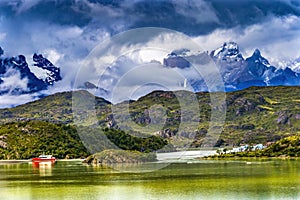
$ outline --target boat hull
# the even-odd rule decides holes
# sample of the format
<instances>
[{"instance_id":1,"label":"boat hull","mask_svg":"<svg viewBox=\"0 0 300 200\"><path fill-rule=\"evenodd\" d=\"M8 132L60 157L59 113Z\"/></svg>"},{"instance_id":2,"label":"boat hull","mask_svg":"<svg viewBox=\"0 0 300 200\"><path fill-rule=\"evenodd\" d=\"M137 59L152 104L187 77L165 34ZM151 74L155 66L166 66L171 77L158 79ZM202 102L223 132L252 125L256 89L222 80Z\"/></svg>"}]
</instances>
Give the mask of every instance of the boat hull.
<instances>
[{"instance_id":1,"label":"boat hull","mask_svg":"<svg viewBox=\"0 0 300 200\"><path fill-rule=\"evenodd\" d=\"M54 158L32 158L32 162L54 162L57 160Z\"/></svg>"}]
</instances>

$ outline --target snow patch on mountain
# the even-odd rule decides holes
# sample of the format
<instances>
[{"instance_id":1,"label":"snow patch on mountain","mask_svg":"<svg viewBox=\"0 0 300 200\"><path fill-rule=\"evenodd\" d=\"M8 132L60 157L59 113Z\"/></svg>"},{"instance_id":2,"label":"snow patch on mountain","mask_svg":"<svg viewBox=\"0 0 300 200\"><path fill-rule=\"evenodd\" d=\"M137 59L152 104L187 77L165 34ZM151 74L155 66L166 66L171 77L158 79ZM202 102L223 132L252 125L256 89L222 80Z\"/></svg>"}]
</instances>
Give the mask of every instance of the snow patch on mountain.
<instances>
[{"instance_id":1,"label":"snow patch on mountain","mask_svg":"<svg viewBox=\"0 0 300 200\"><path fill-rule=\"evenodd\" d=\"M4 51L0 46L0 93L1 95L5 94L18 95L37 92L48 89L48 86L52 85L56 82L61 80L60 69L52 64L49 60L45 58L41 55L34 54L32 62L29 61L29 65L24 55L20 55L13 57L3 57Z\"/></svg>"},{"instance_id":2,"label":"snow patch on mountain","mask_svg":"<svg viewBox=\"0 0 300 200\"><path fill-rule=\"evenodd\" d=\"M46 79L49 75L47 75L51 72L50 71L40 68L37 67L32 64L33 65L28 65L29 68L32 73L35 74L36 77L43 80L44 82Z\"/></svg>"}]
</instances>

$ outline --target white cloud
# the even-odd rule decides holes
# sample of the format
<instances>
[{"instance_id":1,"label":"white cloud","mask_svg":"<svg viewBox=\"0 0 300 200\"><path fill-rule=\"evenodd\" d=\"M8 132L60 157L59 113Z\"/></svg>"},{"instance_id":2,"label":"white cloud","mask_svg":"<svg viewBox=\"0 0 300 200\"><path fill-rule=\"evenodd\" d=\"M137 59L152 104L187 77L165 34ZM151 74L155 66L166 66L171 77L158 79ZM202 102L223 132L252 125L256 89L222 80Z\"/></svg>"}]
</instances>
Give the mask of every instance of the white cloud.
<instances>
[{"instance_id":1,"label":"white cloud","mask_svg":"<svg viewBox=\"0 0 300 200\"><path fill-rule=\"evenodd\" d=\"M1 41L5 40L6 36L6 33L1 33L0 31L0 41Z\"/></svg>"},{"instance_id":2,"label":"white cloud","mask_svg":"<svg viewBox=\"0 0 300 200\"><path fill-rule=\"evenodd\" d=\"M133 67L124 74L118 79L116 84L112 88L112 97L110 100L115 103L125 100L132 99L138 99L141 95L145 95L150 92L154 90L175 90L184 89L180 83L184 83L185 77L183 76L175 70L167 68L164 68L161 64L155 63L150 63L146 64L143 64Z\"/></svg>"},{"instance_id":3,"label":"white cloud","mask_svg":"<svg viewBox=\"0 0 300 200\"><path fill-rule=\"evenodd\" d=\"M246 57L251 56L255 49L257 48L261 50L262 56L266 57L272 64L276 65L280 61L285 60L289 60L294 59L300 56L300 36L300 18L295 16L289 16L285 17L270 18L267 22L262 23L249 26L243 29L239 27L231 29L219 29L208 35L195 37L194 40L205 49L209 50L213 50L217 48L227 41L234 41L238 43L240 47L242 54Z\"/></svg>"},{"instance_id":4,"label":"white cloud","mask_svg":"<svg viewBox=\"0 0 300 200\"><path fill-rule=\"evenodd\" d=\"M49 60L55 65L56 65L58 61L64 57L65 56L60 54L54 49L45 49L43 53L43 56L47 58Z\"/></svg>"},{"instance_id":5,"label":"white cloud","mask_svg":"<svg viewBox=\"0 0 300 200\"><path fill-rule=\"evenodd\" d=\"M17 13L20 14L20 13L28 10L39 3L40 2L43 0L21 0L21 1L20 5L15 9L17 9Z\"/></svg>"},{"instance_id":6,"label":"white cloud","mask_svg":"<svg viewBox=\"0 0 300 200\"><path fill-rule=\"evenodd\" d=\"M28 82L28 79L26 78L21 79L21 77L20 72L14 69L10 68L2 77L3 83L0 84L0 91L6 91L7 89L8 93L10 93L15 89L21 89L22 91L26 91L28 90L27 86Z\"/></svg>"},{"instance_id":7,"label":"white cloud","mask_svg":"<svg viewBox=\"0 0 300 200\"><path fill-rule=\"evenodd\" d=\"M16 106L22 104L38 99L39 98L35 97L31 94L16 95L4 94L5 95L0 95L0 108L6 108Z\"/></svg>"},{"instance_id":8,"label":"white cloud","mask_svg":"<svg viewBox=\"0 0 300 200\"><path fill-rule=\"evenodd\" d=\"M98 87L111 91L119 95L115 99L107 98L115 103L128 98L137 98L141 91L141 87L145 90L143 94L150 92L155 89L166 89L170 90L187 89L183 87L185 79L199 79L199 76L214 73L213 66L204 67L204 65L194 66L198 68L182 69L177 69L167 68L156 62L150 63L153 59L162 63L164 58L175 49L181 49L185 48L202 52L202 49L189 37L180 33L165 29L146 28L125 32L112 38L108 41L96 47L86 59L83 63L76 80L78 86L82 85L84 81L89 81L93 83L98 83Z\"/></svg>"}]
</instances>

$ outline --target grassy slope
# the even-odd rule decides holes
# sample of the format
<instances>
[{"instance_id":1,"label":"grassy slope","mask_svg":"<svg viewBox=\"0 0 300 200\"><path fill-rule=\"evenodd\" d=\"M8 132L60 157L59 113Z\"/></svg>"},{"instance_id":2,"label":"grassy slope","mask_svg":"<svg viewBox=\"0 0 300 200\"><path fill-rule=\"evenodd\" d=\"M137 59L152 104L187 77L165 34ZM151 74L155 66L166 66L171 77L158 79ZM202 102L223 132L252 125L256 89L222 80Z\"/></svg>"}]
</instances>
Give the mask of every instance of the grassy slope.
<instances>
[{"instance_id":1,"label":"grassy slope","mask_svg":"<svg viewBox=\"0 0 300 200\"><path fill-rule=\"evenodd\" d=\"M51 154L58 158L76 158L85 157L89 155L89 153L81 141L74 127L68 125L64 125L52 124L48 122L36 121L30 121L26 122L17 122L9 123L4 125L0 125L0 136L2 143L2 147L0 147L0 159L27 159L32 157L37 156L43 153L47 154Z\"/></svg>"},{"instance_id":2,"label":"grassy slope","mask_svg":"<svg viewBox=\"0 0 300 200\"><path fill-rule=\"evenodd\" d=\"M80 95L86 97L91 95L90 93L80 90L82 91L55 93L57 94L47 96L47 97L12 108L6 109L0 109L0 123L3 123L19 121L37 120L44 121L48 121L52 123L60 123L69 124L73 122L72 105L72 95ZM110 103L102 98L95 97L95 105L97 109L107 113L110 107Z\"/></svg>"},{"instance_id":3,"label":"grassy slope","mask_svg":"<svg viewBox=\"0 0 300 200\"><path fill-rule=\"evenodd\" d=\"M269 141L276 141L283 137L294 135L300 132L300 87L253 87L245 90L228 93L226 95L227 110L226 115L226 121L223 132L220 137L219 145L225 146L227 145L234 146L243 143L263 143ZM200 146L207 131L210 117L210 102L209 93L197 93L200 111L200 123L197 122L197 118L195 113L185 113L184 115L191 124L197 123L197 132L187 125L182 133L178 131L182 115L182 110L176 97L180 93L184 95L194 95L188 92L169 92L155 91L141 98L137 101L131 101L129 106L130 116L125 116L124 112L120 112L120 118L127 118L127 121L133 121L138 124L133 127L125 123L120 122L112 128L118 128L125 130L129 133L135 133L141 130L147 130L150 134L157 131L155 126L144 128L150 121L148 109L155 105L160 105L166 110L166 122L161 132L178 135L188 135L193 132L197 135L193 145L195 147ZM55 94L36 101L13 108L0 110L0 122L4 123L18 121L38 120L51 122L53 126L62 126L60 125L53 125L53 123L73 124L72 103L72 92L64 92ZM100 125L104 126L112 120L111 113L111 104L102 98L95 98L97 113ZM92 95L84 91L78 91L77 94L83 95L83 101L85 95L90 96ZM119 104L121 111L126 108L126 103ZM187 104L186 107L194 106ZM2 135L6 133L2 131ZM167 139L172 140L172 137Z\"/></svg>"},{"instance_id":4,"label":"grassy slope","mask_svg":"<svg viewBox=\"0 0 300 200\"><path fill-rule=\"evenodd\" d=\"M220 137L222 145L236 146L242 143L263 143L269 141L275 141L281 138L300 132L300 87L254 87L241 91L231 92L226 94L226 101L227 105L226 120L223 131ZM168 118L165 128L173 130L177 130L179 126L181 114L179 105L177 99L173 96L171 92L154 92L131 104L132 119L141 122L144 120L139 120L144 113L144 110L153 105L153 102L162 104L166 110ZM208 93L197 93L200 110L200 122L197 130L201 130L205 133L208 127L210 116L210 99ZM195 133L198 140L194 142L194 146L201 144L201 132ZM190 116L190 121L193 121L197 118L194 116Z\"/></svg>"}]
</instances>

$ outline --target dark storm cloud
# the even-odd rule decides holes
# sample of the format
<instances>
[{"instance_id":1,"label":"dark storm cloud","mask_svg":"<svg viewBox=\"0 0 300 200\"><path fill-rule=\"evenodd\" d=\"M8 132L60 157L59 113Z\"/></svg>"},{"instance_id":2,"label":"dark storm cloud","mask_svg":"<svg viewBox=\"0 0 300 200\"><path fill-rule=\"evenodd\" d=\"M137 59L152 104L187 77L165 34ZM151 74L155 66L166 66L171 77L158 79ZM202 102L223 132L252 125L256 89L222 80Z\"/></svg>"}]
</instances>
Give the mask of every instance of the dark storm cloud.
<instances>
[{"instance_id":1,"label":"dark storm cloud","mask_svg":"<svg viewBox=\"0 0 300 200\"><path fill-rule=\"evenodd\" d=\"M73 7L76 2L68 0L58 1L48 0L44 1L20 0L14 0L10 1L3 0L0 4L1 15L5 17L15 19L30 20L34 21L39 20L52 22L56 24L67 25L78 25L83 26L87 24L91 20L87 14L90 11L87 9L81 8L81 10L74 10ZM80 3L78 3L78 7L80 8ZM26 5L30 4L30 6Z\"/></svg>"},{"instance_id":2,"label":"dark storm cloud","mask_svg":"<svg viewBox=\"0 0 300 200\"><path fill-rule=\"evenodd\" d=\"M1 3L1 15L18 19L29 20L40 20L62 25L74 25L82 27L92 24L95 26L100 26L108 30L113 33L126 30L126 29L151 26L168 28L183 32L189 35L195 35L206 34L218 28L231 28L237 26L245 26L261 22L272 16L300 15L298 1L287 1L253 0L249 1L225 0L213 0L209 1L193 0L165 1L167 0L153 1L140 0L136 1L125 0L121 1L89 0L76 1L74 0L57 0L35 1L31 1L25 0L23 1L5 1Z\"/></svg>"},{"instance_id":3,"label":"dark storm cloud","mask_svg":"<svg viewBox=\"0 0 300 200\"><path fill-rule=\"evenodd\" d=\"M210 33L217 28L231 28L237 26L245 26L261 22L266 20L271 16L299 15L299 9L285 2L279 1L217 1L168 1L164 2L160 1L142 1L132 5L127 12L140 17L130 26L133 28L144 26L156 26L168 28L183 32L189 35L197 35ZM178 8L182 8L182 12L178 12ZM192 12L194 8L197 12ZM199 4L206 5L201 7Z\"/></svg>"}]
</instances>

